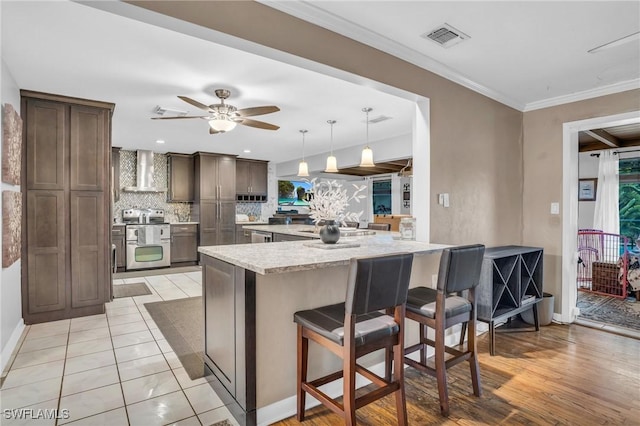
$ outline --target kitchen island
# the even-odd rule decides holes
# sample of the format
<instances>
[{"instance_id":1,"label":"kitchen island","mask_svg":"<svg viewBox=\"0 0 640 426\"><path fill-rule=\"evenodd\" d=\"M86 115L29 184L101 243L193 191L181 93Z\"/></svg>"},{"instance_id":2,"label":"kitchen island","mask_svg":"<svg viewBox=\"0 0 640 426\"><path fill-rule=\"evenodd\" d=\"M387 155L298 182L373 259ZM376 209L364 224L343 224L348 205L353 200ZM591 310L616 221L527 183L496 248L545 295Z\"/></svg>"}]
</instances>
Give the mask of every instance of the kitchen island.
<instances>
[{"instance_id":1,"label":"kitchen island","mask_svg":"<svg viewBox=\"0 0 640 426\"><path fill-rule=\"evenodd\" d=\"M293 312L345 301L349 259L353 257L370 256L400 252L411 252L415 255L410 286L430 285L432 274L437 272L438 254L447 246L393 239L391 235L374 236L341 238L338 244L354 245L354 247L326 249L312 245L322 245L319 241L312 240L275 243L198 247L202 256L205 329L205 362L234 400L229 407L241 424L267 424L295 414L296 382L296 327L293 321ZM342 365L336 357L311 345L309 363L309 377L316 377L339 369ZM375 365L382 361L382 353L366 357L362 364ZM417 341L417 326L409 330L407 344ZM340 388L326 392L341 394Z\"/></svg>"}]
</instances>

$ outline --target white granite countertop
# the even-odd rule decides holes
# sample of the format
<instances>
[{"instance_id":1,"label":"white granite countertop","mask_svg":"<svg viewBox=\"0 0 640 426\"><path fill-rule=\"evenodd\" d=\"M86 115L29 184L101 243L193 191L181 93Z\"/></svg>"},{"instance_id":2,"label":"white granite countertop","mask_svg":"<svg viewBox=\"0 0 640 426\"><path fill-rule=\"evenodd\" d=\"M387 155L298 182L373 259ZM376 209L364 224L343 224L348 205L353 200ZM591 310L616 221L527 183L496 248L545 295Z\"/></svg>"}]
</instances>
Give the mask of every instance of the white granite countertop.
<instances>
[{"instance_id":1,"label":"white granite countertop","mask_svg":"<svg viewBox=\"0 0 640 426\"><path fill-rule=\"evenodd\" d=\"M267 225L268 223L268 221L236 221L236 225Z\"/></svg>"},{"instance_id":2,"label":"white granite countertop","mask_svg":"<svg viewBox=\"0 0 640 426\"><path fill-rule=\"evenodd\" d=\"M243 226L243 229L253 230L281 234L310 238L319 238L319 228L314 225L294 224L287 225L247 225ZM366 235L370 236L375 235L385 235L399 238L400 234L395 232L350 228L347 231L345 228L341 228L341 237L362 236Z\"/></svg>"},{"instance_id":3,"label":"white granite countertop","mask_svg":"<svg viewBox=\"0 0 640 426\"><path fill-rule=\"evenodd\" d=\"M329 249L323 249L307 246L311 243L323 244L319 242L303 241L295 241L274 243L209 246L200 246L198 251L206 255L255 272L262 275L316 269L335 266L347 265L351 257L370 256L400 252L411 252L417 255L424 255L438 252L449 246L445 245L393 239L391 235L376 235L367 237L353 237L341 238L337 244L361 244L357 247Z\"/></svg>"}]
</instances>

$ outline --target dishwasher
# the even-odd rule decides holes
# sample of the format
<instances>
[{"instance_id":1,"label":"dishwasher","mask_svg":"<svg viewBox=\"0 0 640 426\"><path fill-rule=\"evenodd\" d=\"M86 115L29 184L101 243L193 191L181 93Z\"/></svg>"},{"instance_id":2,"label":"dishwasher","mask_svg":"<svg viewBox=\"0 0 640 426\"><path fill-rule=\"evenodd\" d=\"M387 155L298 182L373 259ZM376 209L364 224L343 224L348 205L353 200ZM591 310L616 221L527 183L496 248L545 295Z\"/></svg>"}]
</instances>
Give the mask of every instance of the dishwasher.
<instances>
[{"instance_id":1,"label":"dishwasher","mask_svg":"<svg viewBox=\"0 0 640 426\"><path fill-rule=\"evenodd\" d=\"M272 237L272 233L268 232L260 231L252 231L251 234L251 243L268 243L273 241Z\"/></svg>"}]
</instances>

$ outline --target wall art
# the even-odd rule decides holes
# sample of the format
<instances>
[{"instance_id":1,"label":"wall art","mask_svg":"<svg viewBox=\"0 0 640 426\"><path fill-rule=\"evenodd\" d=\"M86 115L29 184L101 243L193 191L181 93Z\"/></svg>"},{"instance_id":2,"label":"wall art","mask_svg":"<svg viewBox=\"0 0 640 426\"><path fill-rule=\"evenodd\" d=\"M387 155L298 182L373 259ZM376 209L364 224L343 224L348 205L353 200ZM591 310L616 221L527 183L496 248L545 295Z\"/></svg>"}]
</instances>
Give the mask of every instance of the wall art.
<instances>
[{"instance_id":1,"label":"wall art","mask_svg":"<svg viewBox=\"0 0 640 426\"><path fill-rule=\"evenodd\" d=\"M9 184L16 185L20 185L21 161L22 131L23 124L21 118L11 104L5 103L3 109L2 162L2 181Z\"/></svg>"}]
</instances>

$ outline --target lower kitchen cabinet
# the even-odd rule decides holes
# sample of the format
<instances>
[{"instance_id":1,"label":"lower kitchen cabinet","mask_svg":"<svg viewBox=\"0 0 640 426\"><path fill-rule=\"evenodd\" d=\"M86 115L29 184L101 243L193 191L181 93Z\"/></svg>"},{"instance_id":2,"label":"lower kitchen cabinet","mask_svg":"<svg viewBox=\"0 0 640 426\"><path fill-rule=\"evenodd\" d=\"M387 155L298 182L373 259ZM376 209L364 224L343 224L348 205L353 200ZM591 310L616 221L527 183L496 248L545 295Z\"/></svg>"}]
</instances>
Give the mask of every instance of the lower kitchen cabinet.
<instances>
[{"instance_id":1,"label":"lower kitchen cabinet","mask_svg":"<svg viewBox=\"0 0 640 426\"><path fill-rule=\"evenodd\" d=\"M198 254L197 250L198 244L198 224L171 224L171 264L184 263L188 262L193 263L197 262L198 258Z\"/></svg>"},{"instance_id":2,"label":"lower kitchen cabinet","mask_svg":"<svg viewBox=\"0 0 640 426\"><path fill-rule=\"evenodd\" d=\"M113 225L112 230L111 238L112 242L116 247L116 266L119 271L123 271L126 266L126 253L125 230L125 225Z\"/></svg>"},{"instance_id":3,"label":"lower kitchen cabinet","mask_svg":"<svg viewBox=\"0 0 640 426\"><path fill-rule=\"evenodd\" d=\"M235 243L238 244L246 244L251 243L251 232L252 231L243 229L243 225L238 225L237 223L236 228Z\"/></svg>"}]
</instances>

